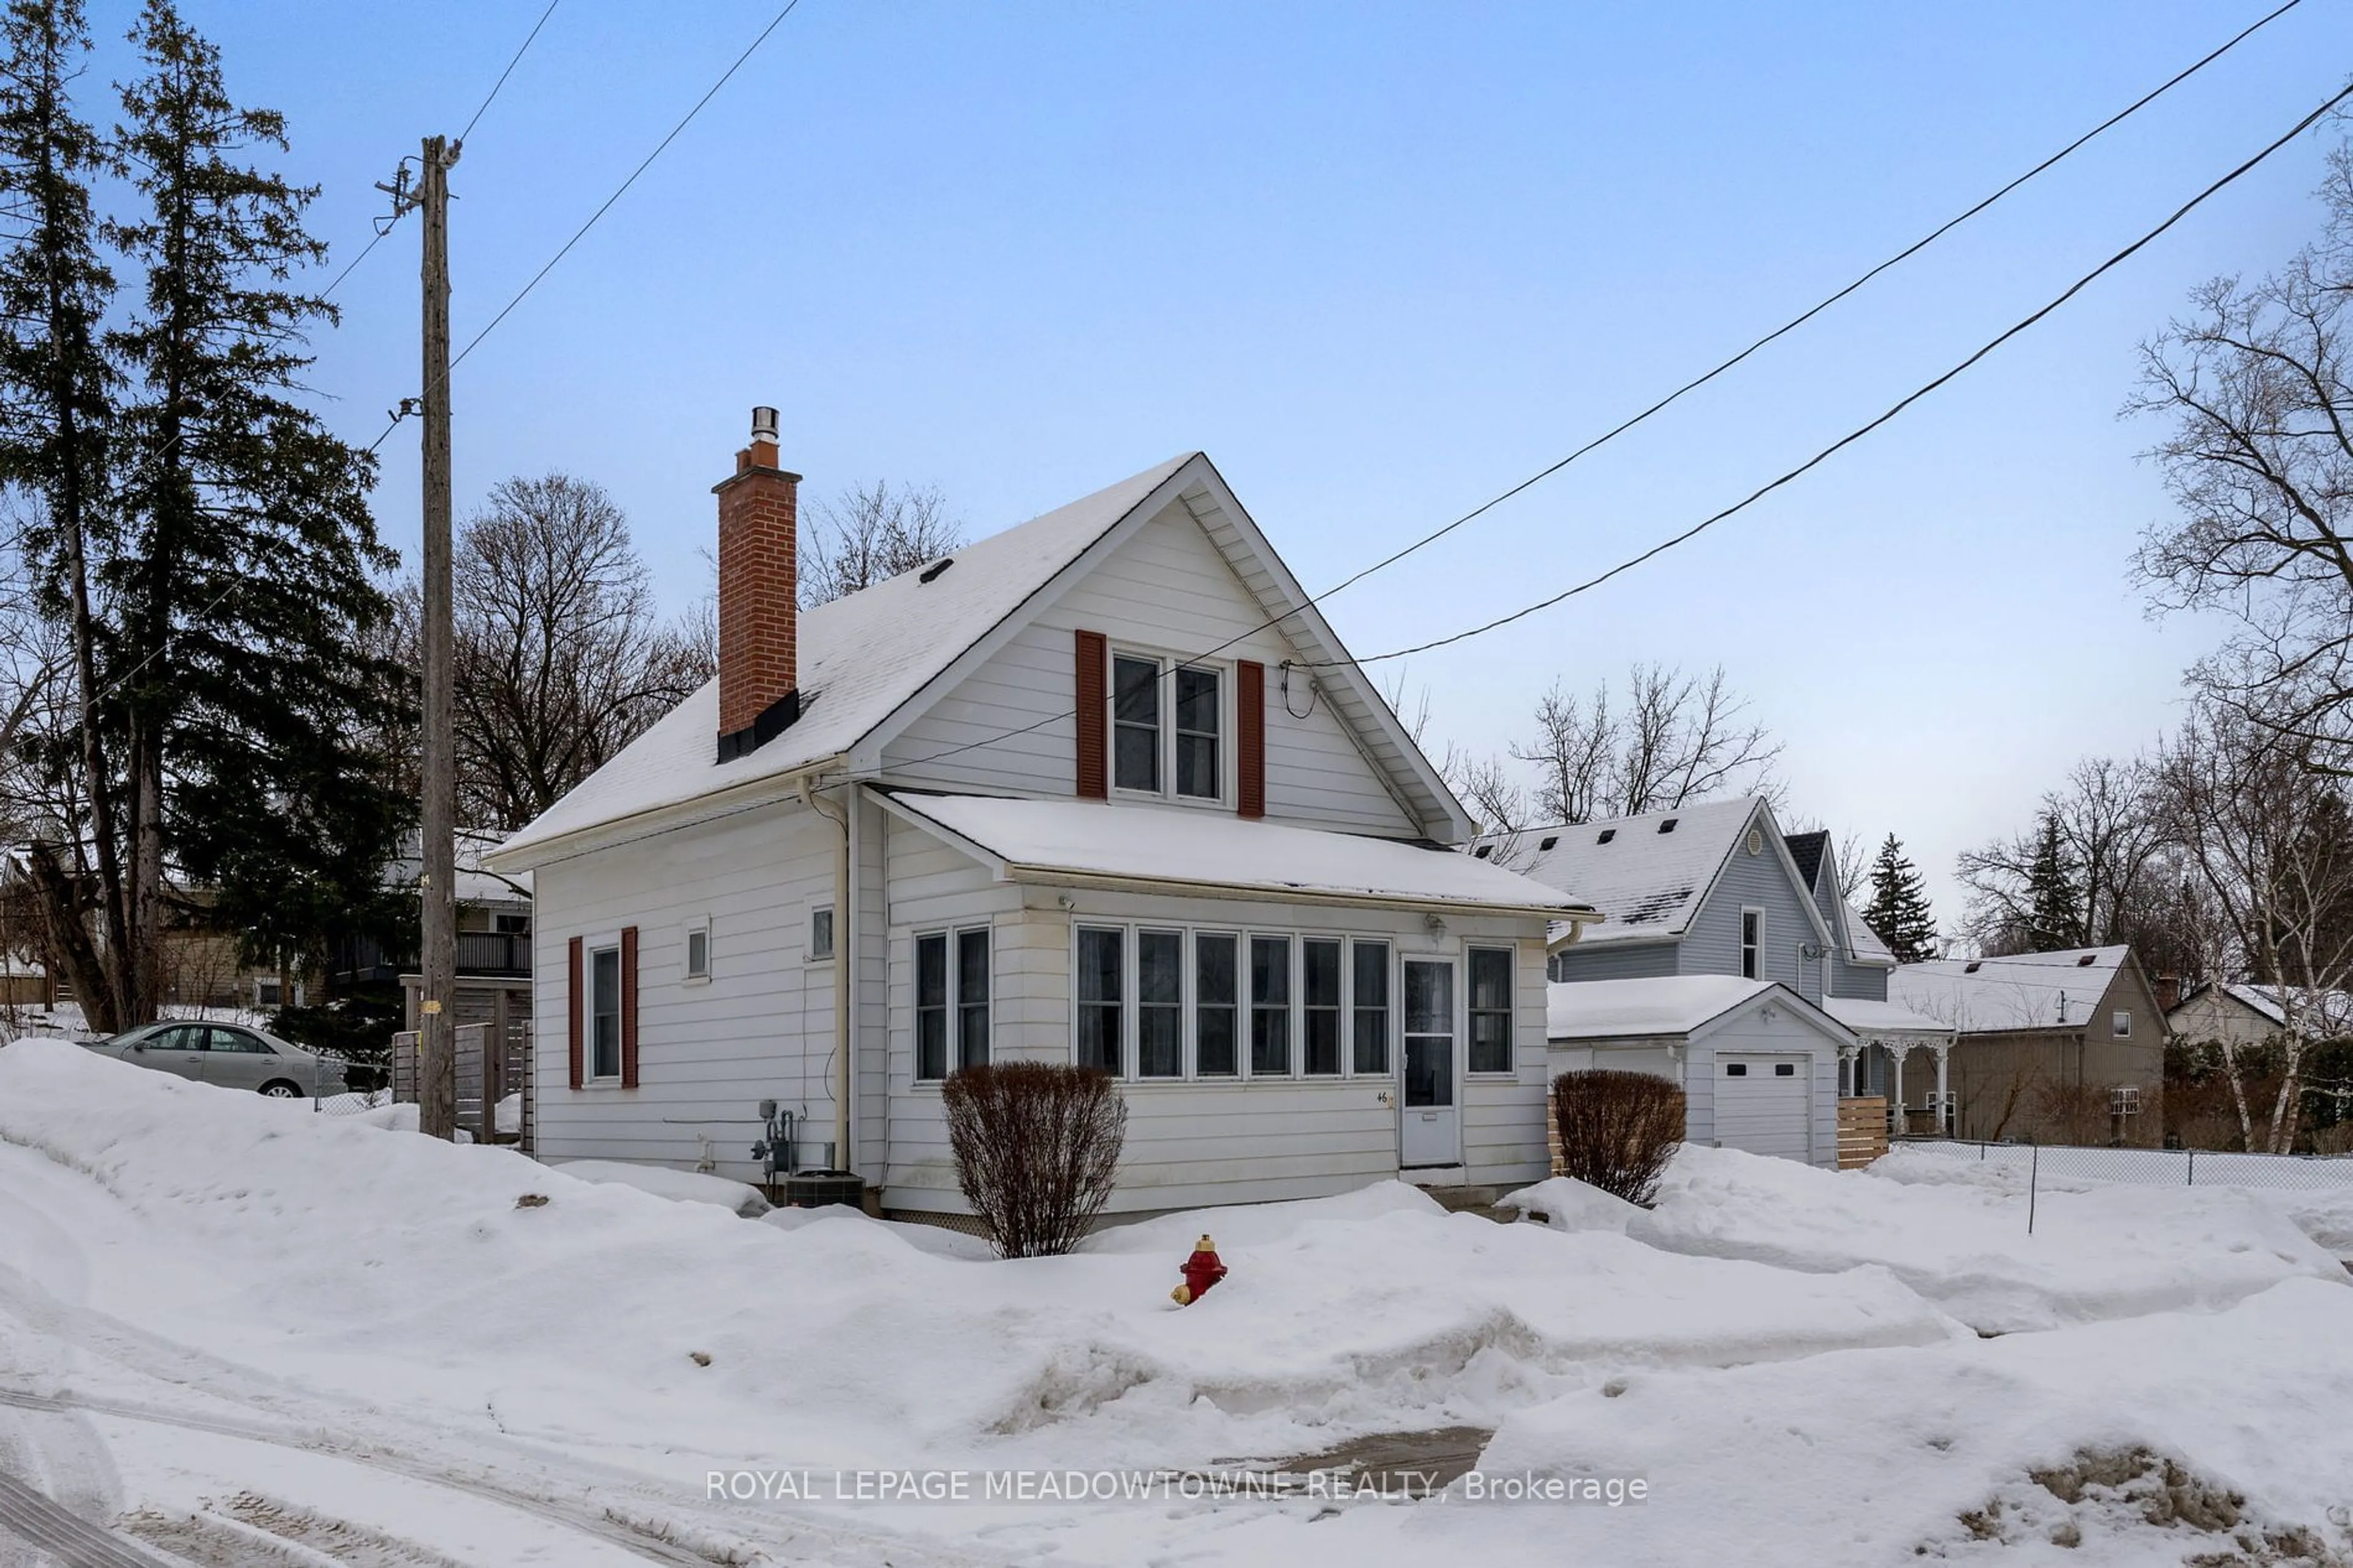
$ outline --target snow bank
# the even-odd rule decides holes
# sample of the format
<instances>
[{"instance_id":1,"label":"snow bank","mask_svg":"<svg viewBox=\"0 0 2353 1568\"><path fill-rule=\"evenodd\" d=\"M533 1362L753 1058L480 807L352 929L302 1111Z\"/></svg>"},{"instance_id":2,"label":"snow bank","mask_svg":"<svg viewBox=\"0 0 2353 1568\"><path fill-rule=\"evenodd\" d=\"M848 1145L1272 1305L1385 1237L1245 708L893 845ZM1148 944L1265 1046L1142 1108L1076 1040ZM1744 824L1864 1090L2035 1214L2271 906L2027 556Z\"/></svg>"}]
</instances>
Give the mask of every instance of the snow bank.
<instances>
[{"instance_id":1,"label":"snow bank","mask_svg":"<svg viewBox=\"0 0 2353 1568\"><path fill-rule=\"evenodd\" d=\"M2353 1343L2353 1289L2293 1279L2217 1314L2174 1314L1921 1351L1867 1351L1715 1372L1640 1373L1509 1418L1485 1453L1482 1468L1649 1477L1651 1497L1641 1510L1543 1509L1524 1532L1555 1561L1657 1565L1735 1561L1757 1568L2021 1554L2025 1562L2129 1565L2185 1561L2313 1563L2303 1555L2239 1554L2236 1534L2283 1536L2299 1527L2345 1551L2348 1453L2341 1415L2353 1399L2353 1356L2316 1351ZM2240 1523L2216 1531L2177 1504L2237 1491ZM2127 1476L2147 1449L2158 1474L2081 1488L2082 1456L2115 1456L2106 1468ZM1482 1539L1490 1560L1505 1562L1523 1521L1505 1519ZM2186 1498L2160 1500L2151 1492L2170 1458Z\"/></svg>"},{"instance_id":2,"label":"snow bank","mask_svg":"<svg viewBox=\"0 0 2353 1568\"><path fill-rule=\"evenodd\" d=\"M875 1227L875 1231L912 1248L942 1258L969 1261L995 1261L997 1258L993 1245L982 1236L919 1221L888 1221L872 1218L857 1208L839 1204L810 1207L776 1206L762 1216L765 1223L791 1232L815 1225L840 1223Z\"/></svg>"},{"instance_id":3,"label":"snow bank","mask_svg":"<svg viewBox=\"0 0 2353 1568\"><path fill-rule=\"evenodd\" d=\"M1523 1219L1564 1231L1608 1231L1622 1234L1645 1212L1637 1205L1591 1185L1569 1177L1556 1177L1504 1195L1496 1206L1516 1210Z\"/></svg>"},{"instance_id":4,"label":"snow bank","mask_svg":"<svg viewBox=\"0 0 2353 1568\"><path fill-rule=\"evenodd\" d=\"M2270 1205L2237 1190L2080 1184L2041 1192L2030 1237L2024 1193L1976 1182L1905 1183L1862 1172L1835 1173L1734 1151L1685 1148L1671 1165L1654 1208L1630 1223L1627 1235L1652 1246L1689 1255L1761 1261L1784 1269L1835 1271L1878 1264L1981 1333L2002 1333L2179 1309L2223 1307L2294 1277L2344 1280L2339 1263Z\"/></svg>"},{"instance_id":5,"label":"snow bank","mask_svg":"<svg viewBox=\"0 0 2353 1568\"><path fill-rule=\"evenodd\" d=\"M659 1166L596 1160L556 1162L548 1166L575 1179L592 1183L618 1184L669 1200L715 1205L743 1217L753 1218L767 1214L771 1206L764 1195L751 1185L714 1175Z\"/></svg>"}]
</instances>

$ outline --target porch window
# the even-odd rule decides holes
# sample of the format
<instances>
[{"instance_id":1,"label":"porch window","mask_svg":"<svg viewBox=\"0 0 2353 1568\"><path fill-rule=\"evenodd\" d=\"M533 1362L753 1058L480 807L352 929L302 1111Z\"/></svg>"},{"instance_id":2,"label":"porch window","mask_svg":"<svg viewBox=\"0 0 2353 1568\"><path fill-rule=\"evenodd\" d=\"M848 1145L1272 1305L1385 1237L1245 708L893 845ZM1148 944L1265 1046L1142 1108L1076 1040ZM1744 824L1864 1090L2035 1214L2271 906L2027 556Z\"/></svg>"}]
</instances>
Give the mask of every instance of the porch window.
<instances>
[{"instance_id":1,"label":"porch window","mask_svg":"<svg viewBox=\"0 0 2353 1568\"><path fill-rule=\"evenodd\" d=\"M591 1037L589 1077L599 1079L618 1078L621 1074L621 973L620 952L617 946L596 949L590 954Z\"/></svg>"},{"instance_id":2,"label":"porch window","mask_svg":"<svg viewBox=\"0 0 2353 1568\"><path fill-rule=\"evenodd\" d=\"M1291 1072L1290 940L1286 937L1253 936L1250 940L1250 1070L1253 1076L1285 1076Z\"/></svg>"},{"instance_id":3,"label":"porch window","mask_svg":"<svg viewBox=\"0 0 2353 1568\"><path fill-rule=\"evenodd\" d=\"M1120 655L1113 659L1113 784L1120 789L1159 794L1161 787L1161 721L1160 667L1156 660Z\"/></svg>"},{"instance_id":4,"label":"porch window","mask_svg":"<svg viewBox=\"0 0 2353 1568\"><path fill-rule=\"evenodd\" d=\"M1357 940L1353 945L1353 1066L1358 1075L1386 1076L1389 1071L1389 945L1385 942Z\"/></svg>"},{"instance_id":5,"label":"porch window","mask_svg":"<svg viewBox=\"0 0 2353 1568\"><path fill-rule=\"evenodd\" d=\"M1218 672L1211 668L1178 668L1174 676L1176 701L1175 766L1176 793L1181 796L1215 800L1222 795L1219 752L1220 710Z\"/></svg>"},{"instance_id":6,"label":"porch window","mask_svg":"<svg viewBox=\"0 0 2353 1568\"><path fill-rule=\"evenodd\" d=\"M1122 1037L1125 931L1116 928L1082 928L1078 933L1077 1020L1076 1063L1118 1075L1124 1070Z\"/></svg>"},{"instance_id":7,"label":"porch window","mask_svg":"<svg viewBox=\"0 0 2353 1568\"><path fill-rule=\"evenodd\" d=\"M1341 1042L1342 993L1342 943L1336 940L1309 938L1302 941L1303 1021L1303 1071L1309 1076L1337 1076L1342 1070Z\"/></svg>"},{"instance_id":8,"label":"porch window","mask_svg":"<svg viewBox=\"0 0 2353 1568\"><path fill-rule=\"evenodd\" d=\"M1761 977L1764 942L1765 911L1757 908L1746 908L1741 912L1741 973L1744 978L1757 979Z\"/></svg>"},{"instance_id":9,"label":"porch window","mask_svg":"<svg viewBox=\"0 0 2353 1568\"><path fill-rule=\"evenodd\" d=\"M1198 1077L1233 1077L1238 1073L1239 937L1223 933L1195 933L1195 1047Z\"/></svg>"},{"instance_id":10,"label":"porch window","mask_svg":"<svg viewBox=\"0 0 2353 1568\"><path fill-rule=\"evenodd\" d=\"M1515 953L1509 949L1474 948L1469 952L1469 1040L1467 1069L1474 1073L1502 1073L1513 1070Z\"/></svg>"},{"instance_id":11,"label":"porch window","mask_svg":"<svg viewBox=\"0 0 2353 1568\"><path fill-rule=\"evenodd\" d=\"M1137 1076L1141 1078L1177 1078L1183 1075L1183 931L1145 930L1137 936Z\"/></svg>"}]
</instances>

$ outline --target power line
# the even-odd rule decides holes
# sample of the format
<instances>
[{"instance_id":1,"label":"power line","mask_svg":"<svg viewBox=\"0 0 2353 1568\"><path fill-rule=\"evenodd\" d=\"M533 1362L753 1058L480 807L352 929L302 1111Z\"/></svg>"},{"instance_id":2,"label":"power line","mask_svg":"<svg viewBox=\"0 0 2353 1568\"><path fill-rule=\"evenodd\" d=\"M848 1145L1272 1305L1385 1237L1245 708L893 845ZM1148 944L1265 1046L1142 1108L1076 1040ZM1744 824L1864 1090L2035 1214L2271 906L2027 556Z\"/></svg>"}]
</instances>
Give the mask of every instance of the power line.
<instances>
[{"instance_id":1,"label":"power line","mask_svg":"<svg viewBox=\"0 0 2353 1568\"><path fill-rule=\"evenodd\" d=\"M1552 596L1476 626L1416 645L1361 658L1300 662L1293 667L1309 669L1356 668L1401 658L1472 638L1550 607L1607 582L1684 542L1799 478L1968 370L2004 343L2040 322L2092 283L2170 229L2190 212L2286 145L2353 94L2350 85L2302 118L2294 127L2181 205L2163 221L2075 281L2061 294L1884 412L1734 504L1596 576ZM1032 732L1074 716L1075 709L1050 715L1027 725L965 742L911 761L911 765L926 763ZM1192 658L1171 663L1161 679L1170 679L1177 668L1205 660L1329 597L1337 588L1314 596Z\"/></svg>"},{"instance_id":2,"label":"power line","mask_svg":"<svg viewBox=\"0 0 2353 1568\"><path fill-rule=\"evenodd\" d=\"M535 274L451 359L449 369L452 373L533 290L678 137L797 7L800 0L789 0L675 125ZM367 450L374 454L401 423L402 416L396 416Z\"/></svg>"},{"instance_id":3,"label":"power line","mask_svg":"<svg viewBox=\"0 0 2353 1568\"><path fill-rule=\"evenodd\" d=\"M1315 604L1408 557L1549 478L1705 385L1984 211L2218 59L2252 35L2301 4L2302 0L2287 1L2196 61L1949 220L1718 363L1543 469L1498 494L1452 521L1355 574L1309 601Z\"/></svg>"},{"instance_id":4,"label":"power line","mask_svg":"<svg viewBox=\"0 0 2353 1568\"><path fill-rule=\"evenodd\" d=\"M1366 577L1393 565L1546 479L1732 369L1984 211L2224 56L2253 34L2302 4L2302 0L2286 1L2175 74L1962 212L1725 359L1567 455L1448 523L1271 618L1185 662L1194 663L1212 657L1335 595ZM995 736L966 742L919 760L925 763L1030 732L1070 716L1064 713Z\"/></svg>"},{"instance_id":5,"label":"power line","mask_svg":"<svg viewBox=\"0 0 2353 1568\"><path fill-rule=\"evenodd\" d=\"M510 77L562 0L549 0L547 6L498 78L487 95L456 139L460 145L470 137L475 126L495 100Z\"/></svg>"},{"instance_id":6,"label":"power line","mask_svg":"<svg viewBox=\"0 0 2353 1568\"><path fill-rule=\"evenodd\" d=\"M2353 93L2349 86L2318 106L2270 144L2205 188L2151 229L2077 279L2057 296L1873 418L1726 508L1568 589L1480 625L1424 642L1357 659L1315 662L1308 668L1334 668L1377 663L1437 648L1474 637L1545 610L1599 585L1680 545L1789 483L1899 416L1909 407L1961 375L2009 341L2034 326L2097 279L2170 229L2191 211L2285 146Z\"/></svg>"}]
</instances>

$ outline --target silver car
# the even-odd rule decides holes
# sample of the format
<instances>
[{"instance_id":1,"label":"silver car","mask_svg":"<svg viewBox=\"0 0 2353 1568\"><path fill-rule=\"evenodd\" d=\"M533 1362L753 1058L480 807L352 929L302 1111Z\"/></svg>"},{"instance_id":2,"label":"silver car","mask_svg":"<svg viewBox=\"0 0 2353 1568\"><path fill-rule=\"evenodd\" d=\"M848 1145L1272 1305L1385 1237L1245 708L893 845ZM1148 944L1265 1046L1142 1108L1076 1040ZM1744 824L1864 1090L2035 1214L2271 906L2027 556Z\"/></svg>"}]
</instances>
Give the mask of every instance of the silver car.
<instances>
[{"instance_id":1,"label":"silver car","mask_svg":"<svg viewBox=\"0 0 2353 1568\"><path fill-rule=\"evenodd\" d=\"M268 1097L290 1099L341 1093L345 1088L343 1065L259 1030L242 1026L206 1022L165 1021L133 1029L86 1047L137 1065L227 1088L252 1090Z\"/></svg>"}]
</instances>

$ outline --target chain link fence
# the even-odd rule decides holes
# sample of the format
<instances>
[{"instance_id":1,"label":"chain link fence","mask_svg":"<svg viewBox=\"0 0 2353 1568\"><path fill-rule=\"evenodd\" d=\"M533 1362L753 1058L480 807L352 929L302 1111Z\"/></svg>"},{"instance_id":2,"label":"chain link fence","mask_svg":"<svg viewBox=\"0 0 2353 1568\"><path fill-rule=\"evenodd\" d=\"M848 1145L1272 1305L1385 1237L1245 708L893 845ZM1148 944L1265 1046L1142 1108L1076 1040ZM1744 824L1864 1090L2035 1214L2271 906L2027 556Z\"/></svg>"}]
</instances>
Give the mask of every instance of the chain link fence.
<instances>
[{"instance_id":1,"label":"chain link fence","mask_svg":"<svg viewBox=\"0 0 2353 1568\"><path fill-rule=\"evenodd\" d=\"M1895 1147L1936 1157L1998 1164L2045 1178L2083 1179L2138 1185L2242 1187L2299 1191L2353 1190L2353 1156L2271 1155L2205 1151L1986 1142L1926 1139L1899 1141Z\"/></svg>"}]
</instances>

